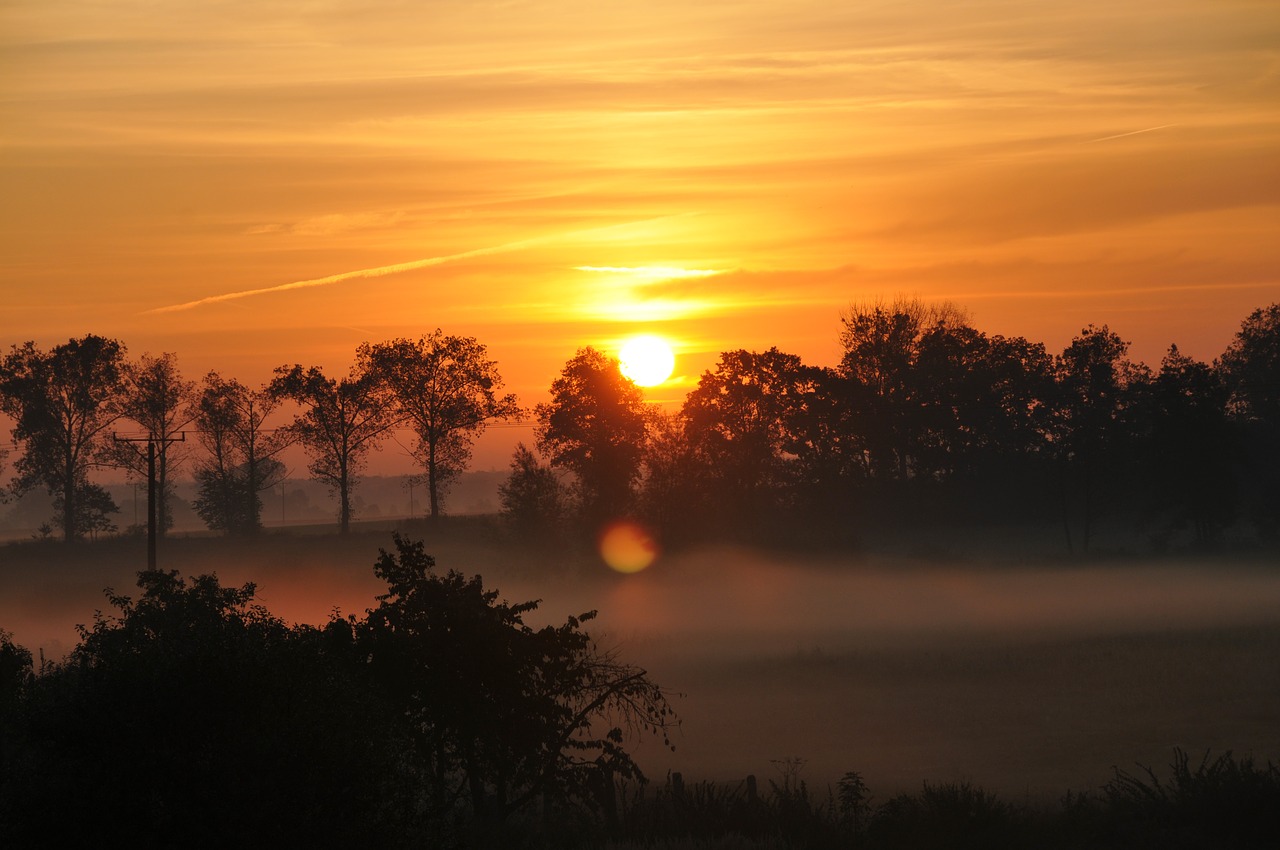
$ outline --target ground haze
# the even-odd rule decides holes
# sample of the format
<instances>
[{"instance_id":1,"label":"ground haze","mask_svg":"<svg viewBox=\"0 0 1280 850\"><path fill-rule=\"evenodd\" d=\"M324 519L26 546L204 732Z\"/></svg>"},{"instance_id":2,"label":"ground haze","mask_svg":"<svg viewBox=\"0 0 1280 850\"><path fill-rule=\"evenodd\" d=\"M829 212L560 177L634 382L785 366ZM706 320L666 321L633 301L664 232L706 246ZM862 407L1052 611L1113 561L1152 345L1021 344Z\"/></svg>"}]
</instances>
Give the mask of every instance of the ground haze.
<instances>
[{"instance_id":1,"label":"ground haze","mask_svg":"<svg viewBox=\"0 0 1280 850\"><path fill-rule=\"evenodd\" d=\"M530 623L562 621L566 615L600 609L592 633L680 696L673 701L684 721L672 754L650 739L634 749L651 778L675 769L694 779L777 778L775 762L803 758L802 777L820 789L847 770L859 770L879 797L929 781L967 779L1008 796L1053 799L1068 789L1089 791L1109 778L1111 765L1167 764L1173 747L1250 755L1263 762L1280 756L1273 719L1280 715L1280 573L1258 564L1208 561L1100 563L1078 566L856 556L822 558L721 548L671 554L644 573L622 577L583 561L533 558L497 543L467 543L493 535L478 525L462 534L422 533L441 568L480 573L510 601L544 600ZM163 565L190 574L215 571L226 584L254 581L268 610L291 622L323 623L334 609L361 615L381 589L370 568L379 548L392 546L389 533L345 538L266 535L255 541L176 539L163 543ZM101 588L130 593L143 551L141 540L75 546L30 544L0 548L0 625L31 649L57 659L75 645L75 626L107 606Z\"/></svg>"}]
</instances>

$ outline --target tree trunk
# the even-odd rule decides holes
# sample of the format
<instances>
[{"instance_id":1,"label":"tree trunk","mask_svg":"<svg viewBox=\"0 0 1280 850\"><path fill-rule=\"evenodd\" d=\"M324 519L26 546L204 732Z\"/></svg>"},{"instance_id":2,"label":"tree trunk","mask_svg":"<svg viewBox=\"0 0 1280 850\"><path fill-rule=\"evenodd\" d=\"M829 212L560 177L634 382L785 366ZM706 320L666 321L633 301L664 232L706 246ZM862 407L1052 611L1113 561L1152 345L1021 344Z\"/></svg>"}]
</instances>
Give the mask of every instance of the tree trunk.
<instances>
[{"instance_id":1,"label":"tree trunk","mask_svg":"<svg viewBox=\"0 0 1280 850\"><path fill-rule=\"evenodd\" d=\"M435 445L428 445L428 462L427 466L430 508L430 516L433 522L437 520L439 515L439 504Z\"/></svg>"},{"instance_id":2,"label":"tree trunk","mask_svg":"<svg viewBox=\"0 0 1280 850\"><path fill-rule=\"evenodd\" d=\"M340 532L343 536L348 534L351 514L350 495L350 483L345 464L340 466L339 492L340 496Z\"/></svg>"}]
</instances>

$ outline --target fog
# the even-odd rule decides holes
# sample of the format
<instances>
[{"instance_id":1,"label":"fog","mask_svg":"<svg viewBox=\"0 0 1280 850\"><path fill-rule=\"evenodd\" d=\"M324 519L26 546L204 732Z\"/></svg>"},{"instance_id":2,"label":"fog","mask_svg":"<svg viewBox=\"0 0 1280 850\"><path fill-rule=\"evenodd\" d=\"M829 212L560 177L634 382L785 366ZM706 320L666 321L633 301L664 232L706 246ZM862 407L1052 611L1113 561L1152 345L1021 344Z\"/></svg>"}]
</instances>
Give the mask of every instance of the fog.
<instances>
[{"instance_id":1,"label":"fog","mask_svg":"<svg viewBox=\"0 0 1280 850\"><path fill-rule=\"evenodd\" d=\"M929 781L971 780L1006 795L1045 798L1096 787L1111 777L1111 765L1168 764L1174 746L1278 759L1280 747L1280 571L1256 565L1198 562L1015 566L870 557L817 558L718 549L676 554L633 576L614 575L605 568L529 557L497 547L427 540L441 568L480 574L509 601L544 600L529 622L535 625L598 608L590 629L600 644L645 669L669 690L683 722L672 753L650 738L632 744L652 779L676 769L692 780L777 779L780 760L803 759L800 777L822 790L847 770L858 770L879 797ZM349 539L268 536L251 544L219 540L166 541L163 565L190 574L215 571L225 583L257 582L261 603L289 622L323 623L334 608L361 615L381 589L371 570L379 546L390 546L389 536L356 535ZM57 659L75 645L75 627L106 606L102 587L129 593L141 544L114 541L96 546L0 548L0 624L25 646Z\"/></svg>"}]
</instances>

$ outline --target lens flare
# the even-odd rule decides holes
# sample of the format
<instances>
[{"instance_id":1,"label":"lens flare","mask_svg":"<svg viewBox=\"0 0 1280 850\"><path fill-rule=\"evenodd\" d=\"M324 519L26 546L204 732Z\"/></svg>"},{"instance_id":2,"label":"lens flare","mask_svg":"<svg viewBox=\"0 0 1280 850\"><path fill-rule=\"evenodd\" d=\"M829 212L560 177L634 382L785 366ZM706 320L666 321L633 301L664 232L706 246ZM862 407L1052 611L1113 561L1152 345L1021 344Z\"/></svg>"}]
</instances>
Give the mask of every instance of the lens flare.
<instances>
[{"instance_id":1,"label":"lens flare","mask_svg":"<svg viewBox=\"0 0 1280 850\"><path fill-rule=\"evenodd\" d=\"M606 564L612 569L620 573L629 574L642 571L651 565L659 554L658 544L644 528L634 523L623 521L612 524L603 531L599 539L599 551Z\"/></svg>"}]
</instances>

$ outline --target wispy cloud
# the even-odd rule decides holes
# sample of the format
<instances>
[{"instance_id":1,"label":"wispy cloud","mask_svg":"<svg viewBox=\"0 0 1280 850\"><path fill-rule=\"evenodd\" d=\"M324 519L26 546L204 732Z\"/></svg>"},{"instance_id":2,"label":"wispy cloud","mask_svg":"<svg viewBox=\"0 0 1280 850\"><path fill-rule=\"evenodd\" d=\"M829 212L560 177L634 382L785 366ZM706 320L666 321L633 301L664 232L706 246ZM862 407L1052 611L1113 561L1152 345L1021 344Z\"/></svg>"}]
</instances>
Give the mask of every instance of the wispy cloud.
<instances>
[{"instance_id":1,"label":"wispy cloud","mask_svg":"<svg viewBox=\"0 0 1280 850\"><path fill-rule=\"evenodd\" d=\"M512 252L549 243L685 215L688 213L675 216L662 216L583 230L527 239L468 251L376 267L344 272L319 278L290 282L267 287L224 293L177 304L159 307L144 311L144 315L172 313L194 309L202 306L280 292L335 285L354 279L373 278L402 273L472 258Z\"/></svg>"},{"instance_id":2,"label":"wispy cloud","mask_svg":"<svg viewBox=\"0 0 1280 850\"><path fill-rule=\"evenodd\" d=\"M1161 130L1179 126L1177 123L1172 123L1112 135L1091 139L1086 143L1093 143L1113 140L1127 137Z\"/></svg>"}]
</instances>

